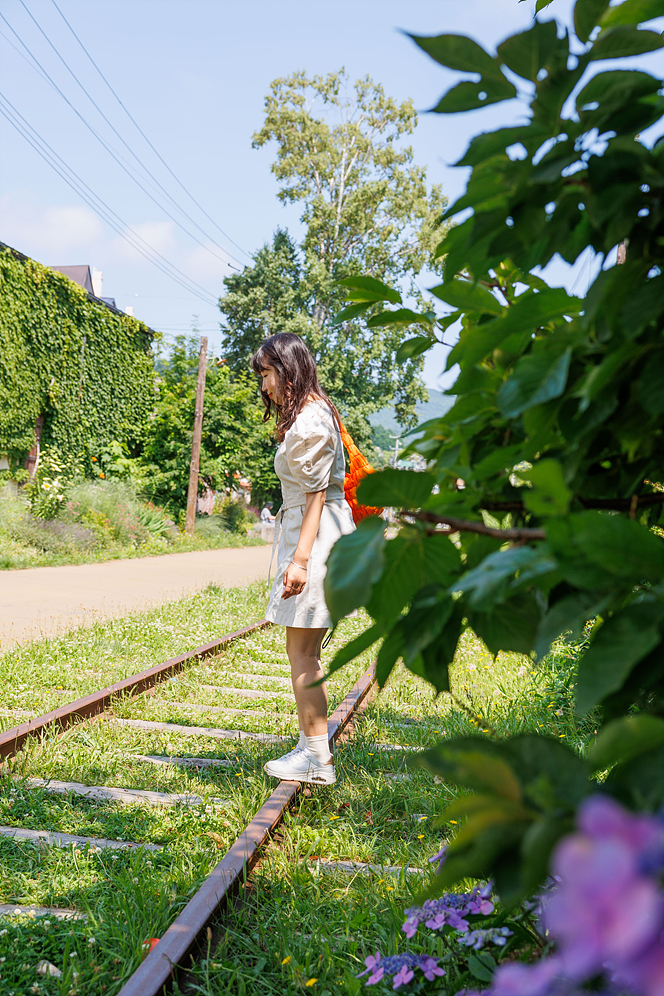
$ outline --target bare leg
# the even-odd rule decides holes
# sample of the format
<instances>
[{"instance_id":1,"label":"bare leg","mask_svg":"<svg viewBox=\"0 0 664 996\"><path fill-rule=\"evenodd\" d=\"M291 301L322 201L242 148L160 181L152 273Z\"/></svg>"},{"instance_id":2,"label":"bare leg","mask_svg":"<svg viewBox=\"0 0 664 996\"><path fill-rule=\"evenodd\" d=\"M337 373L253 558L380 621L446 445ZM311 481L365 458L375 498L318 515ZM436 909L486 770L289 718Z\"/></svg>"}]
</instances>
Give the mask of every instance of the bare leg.
<instances>
[{"instance_id":1,"label":"bare leg","mask_svg":"<svg viewBox=\"0 0 664 996\"><path fill-rule=\"evenodd\" d=\"M323 676L320 662L321 646L326 630L286 627L286 648L291 667L291 676L301 728L305 736L321 736L327 733L327 692L324 684L311 689L306 687Z\"/></svg>"}]
</instances>

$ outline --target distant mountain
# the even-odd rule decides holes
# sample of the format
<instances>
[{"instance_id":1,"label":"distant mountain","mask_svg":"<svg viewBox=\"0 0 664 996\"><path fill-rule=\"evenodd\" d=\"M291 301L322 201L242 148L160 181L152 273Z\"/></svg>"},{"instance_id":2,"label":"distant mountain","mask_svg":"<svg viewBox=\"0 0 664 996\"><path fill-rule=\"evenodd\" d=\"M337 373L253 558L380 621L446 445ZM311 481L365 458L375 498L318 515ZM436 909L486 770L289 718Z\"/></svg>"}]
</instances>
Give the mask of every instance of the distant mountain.
<instances>
[{"instance_id":1,"label":"distant mountain","mask_svg":"<svg viewBox=\"0 0 664 996\"><path fill-rule=\"evenodd\" d=\"M444 415L454 404L454 398L446 395L439 391L429 388L429 401L415 405L419 423L430 419ZM369 420L372 426L382 428L392 434L400 434L404 431L395 419L394 408L390 406L379 411L370 416Z\"/></svg>"}]
</instances>

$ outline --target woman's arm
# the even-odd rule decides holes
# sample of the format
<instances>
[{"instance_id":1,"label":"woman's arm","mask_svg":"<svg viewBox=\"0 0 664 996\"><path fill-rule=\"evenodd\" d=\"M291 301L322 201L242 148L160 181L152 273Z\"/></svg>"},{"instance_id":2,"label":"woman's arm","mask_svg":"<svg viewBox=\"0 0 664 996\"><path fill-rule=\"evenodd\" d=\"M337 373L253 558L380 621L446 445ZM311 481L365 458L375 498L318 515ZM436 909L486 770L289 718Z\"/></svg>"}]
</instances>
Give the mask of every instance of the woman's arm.
<instances>
[{"instance_id":1,"label":"woman's arm","mask_svg":"<svg viewBox=\"0 0 664 996\"><path fill-rule=\"evenodd\" d=\"M301 592L304 588L307 578L306 570L313 545L317 535L326 495L326 491L320 491L306 494L305 506L298 544L293 558L295 562L288 565L284 577L284 590L281 598L288 598Z\"/></svg>"}]
</instances>

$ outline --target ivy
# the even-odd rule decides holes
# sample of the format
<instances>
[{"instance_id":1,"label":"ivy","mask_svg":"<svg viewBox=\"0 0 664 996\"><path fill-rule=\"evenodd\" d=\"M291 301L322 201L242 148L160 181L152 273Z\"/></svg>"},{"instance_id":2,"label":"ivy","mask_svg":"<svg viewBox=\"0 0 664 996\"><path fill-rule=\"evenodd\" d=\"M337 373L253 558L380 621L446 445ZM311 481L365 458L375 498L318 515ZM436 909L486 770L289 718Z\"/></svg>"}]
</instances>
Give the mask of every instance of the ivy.
<instances>
[{"instance_id":1,"label":"ivy","mask_svg":"<svg viewBox=\"0 0 664 996\"><path fill-rule=\"evenodd\" d=\"M19 469L35 442L36 419L43 414L42 446L55 449L67 462L89 467L89 456L117 440L134 452L141 441L154 400L153 333L141 322L129 316L121 315L90 299L85 290L65 276L6 248L0 248L0 453L6 453L13 473Z\"/></svg>"}]
</instances>

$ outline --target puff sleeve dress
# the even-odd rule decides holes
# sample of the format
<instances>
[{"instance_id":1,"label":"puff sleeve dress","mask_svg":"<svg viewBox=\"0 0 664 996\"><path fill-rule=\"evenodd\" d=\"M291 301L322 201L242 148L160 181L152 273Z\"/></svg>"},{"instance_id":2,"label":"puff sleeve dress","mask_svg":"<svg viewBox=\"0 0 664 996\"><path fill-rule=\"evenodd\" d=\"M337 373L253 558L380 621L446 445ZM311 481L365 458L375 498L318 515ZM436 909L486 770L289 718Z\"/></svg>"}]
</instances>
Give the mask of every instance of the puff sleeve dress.
<instances>
[{"instance_id":1,"label":"puff sleeve dress","mask_svg":"<svg viewBox=\"0 0 664 996\"><path fill-rule=\"evenodd\" d=\"M333 545L340 536L351 532L355 529L350 508L344 497L345 460L340 433L332 412L322 401L311 401L302 409L277 450L274 465L281 483L283 503L275 521L275 546L278 542L277 569L265 618L277 624L305 628L329 628L331 620L325 601L323 585L326 571L326 561ZM307 493L325 491L326 495L318 531L307 566L307 581L302 592L287 599L282 598L284 573L294 557L299 539Z\"/></svg>"}]
</instances>

